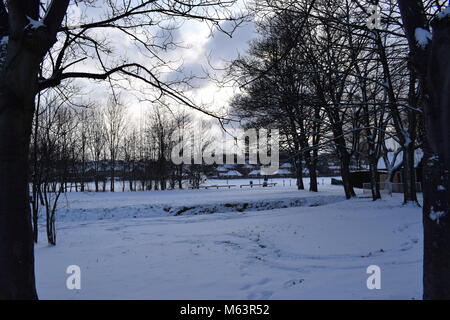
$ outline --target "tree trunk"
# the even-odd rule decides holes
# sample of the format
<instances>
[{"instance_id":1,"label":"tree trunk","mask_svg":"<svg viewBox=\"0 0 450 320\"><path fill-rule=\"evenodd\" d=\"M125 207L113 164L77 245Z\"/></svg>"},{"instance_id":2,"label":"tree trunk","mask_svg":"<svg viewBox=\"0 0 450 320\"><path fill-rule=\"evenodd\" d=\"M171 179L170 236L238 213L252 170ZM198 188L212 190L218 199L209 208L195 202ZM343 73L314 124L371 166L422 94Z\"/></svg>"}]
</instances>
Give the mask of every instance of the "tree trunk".
<instances>
[{"instance_id":1,"label":"tree trunk","mask_svg":"<svg viewBox=\"0 0 450 320\"><path fill-rule=\"evenodd\" d=\"M99 181L97 172L96 171L94 180L95 188L95 192L98 193L99 191Z\"/></svg>"},{"instance_id":2,"label":"tree trunk","mask_svg":"<svg viewBox=\"0 0 450 320\"><path fill-rule=\"evenodd\" d=\"M129 188L132 193L134 191L133 182L131 178L129 180Z\"/></svg>"},{"instance_id":3,"label":"tree trunk","mask_svg":"<svg viewBox=\"0 0 450 320\"><path fill-rule=\"evenodd\" d=\"M37 299L37 294L35 288L34 263L34 245L30 214L30 208L28 178L28 157L33 111L29 106L25 106L23 102L4 86L0 90L0 276L0 299Z\"/></svg>"},{"instance_id":4,"label":"tree trunk","mask_svg":"<svg viewBox=\"0 0 450 320\"><path fill-rule=\"evenodd\" d=\"M416 191L416 176L414 163L415 151L414 145L411 143L405 147L403 151L403 172L404 204L411 202L418 203Z\"/></svg>"},{"instance_id":5,"label":"tree trunk","mask_svg":"<svg viewBox=\"0 0 450 320\"><path fill-rule=\"evenodd\" d=\"M296 173L297 185L298 190L304 190L303 175L302 157L301 155L297 155L296 157L295 166Z\"/></svg>"},{"instance_id":6,"label":"tree trunk","mask_svg":"<svg viewBox=\"0 0 450 320\"><path fill-rule=\"evenodd\" d=\"M450 53L450 16L434 19L431 23L433 30L431 45L424 47L418 46L415 35L417 28L427 28L427 18L422 1L398 0L404 28L407 36L410 50L411 61L419 77L421 84L424 109L425 128L426 132L423 185L424 191L423 219L424 231L423 299L450 299L450 180L450 63L448 57Z\"/></svg>"},{"instance_id":7,"label":"tree trunk","mask_svg":"<svg viewBox=\"0 0 450 320\"><path fill-rule=\"evenodd\" d=\"M317 160L311 158L311 156L310 152L306 152L306 161L309 173L310 181L310 186L309 190L312 192L318 192L317 175L317 170L316 166Z\"/></svg>"},{"instance_id":8,"label":"tree trunk","mask_svg":"<svg viewBox=\"0 0 450 320\"><path fill-rule=\"evenodd\" d=\"M433 38L428 68L426 87L429 98L425 105L424 114L427 137L427 144L424 171L424 201L423 214L424 236L424 299L450 299L450 168L450 63L448 59L450 52L450 17L434 20L432 24L433 28Z\"/></svg>"},{"instance_id":9,"label":"tree trunk","mask_svg":"<svg viewBox=\"0 0 450 320\"><path fill-rule=\"evenodd\" d=\"M423 183L424 189L423 220L424 232L424 254L423 277L424 299L450 299L450 235L449 231L450 223L449 207L450 197L450 181L449 168L442 165L442 163L436 155L428 154L425 158Z\"/></svg>"},{"instance_id":10,"label":"tree trunk","mask_svg":"<svg viewBox=\"0 0 450 320\"><path fill-rule=\"evenodd\" d=\"M110 192L115 192L115 160L113 159L111 163L111 167L110 176L111 179L110 184Z\"/></svg>"},{"instance_id":11,"label":"tree trunk","mask_svg":"<svg viewBox=\"0 0 450 320\"><path fill-rule=\"evenodd\" d=\"M352 185L350 179L350 159L349 154L345 153L342 155L341 164L341 175L344 187L344 190L346 198L349 199L356 196Z\"/></svg>"},{"instance_id":12,"label":"tree trunk","mask_svg":"<svg viewBox=\"0 0 450 320\"><path fill-rule=\"evenodd\" d=\"M372 199L375 201L381 199L380 189L380 185L378 177L377 162L375 158L373 159L369 159L369 166L371 181L371 185Z\"/></svg>"}]
</instances>

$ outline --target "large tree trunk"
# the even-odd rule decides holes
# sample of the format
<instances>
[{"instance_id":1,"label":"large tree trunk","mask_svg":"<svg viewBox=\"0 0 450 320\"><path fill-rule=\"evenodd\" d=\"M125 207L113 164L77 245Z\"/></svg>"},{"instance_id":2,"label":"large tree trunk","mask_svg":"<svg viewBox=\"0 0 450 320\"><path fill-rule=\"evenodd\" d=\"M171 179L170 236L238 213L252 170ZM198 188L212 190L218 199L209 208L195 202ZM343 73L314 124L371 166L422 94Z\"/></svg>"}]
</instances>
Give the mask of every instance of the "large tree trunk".
<instances>
[{"instance_id":1,"label":"large tree trunk","mask_svg":"<svg viewBox=\"0 0 450 320\"><path fill-rule=\"evenodd\" d=\"M35 287L34 264L34 246L30 215L30 204L28 180L28 167L29 147L34 109L35 96L38 91L38 83L37 79L41 61L48 50L52 47L56 40L56 34L69 4L68 0L51 1L42 24L46 27L30 28L26 27L30 18L38 20L39 2L11 0L7 2L8 10L4 7L4 2L0 2L0 23L2 27L0 36L9 35L6 45L3 40L0 55L0 299L36 299L37 295Z\"/></svg>"},{"instance_id":2,"label":"large tree trunk","mask_svg":"<svg viewBox=\"0 0 450 320\"><path fill-rule=\"evenodd\" d=\"M423 275L424 299L450 299L450 216L449 212L450 192L450 184L449 167L445 168L435 155L427 154L425 161L423 182L424 188L423 223L424 229L424 256Z\"/></svg>"},{"instance_id":3,"label":"large tree trunk","mask_svg":"<svg viewBox=\"0 0 450 320\"><path fill-rule=\"evenodd\" d=\"M417 28L427 29L427 24L425 11L422 1L399 0L401 14L410 49L411 61L419 77L423 89L424 113L426 134L423 184L424 190L423 220L424 230L424 256L423 275L424 299L450 299L450 158L450 62L448 58L450 53L450 17L446 16L432 20L433 32L431 46L423 47L418 46L415 35Z\"/></svg>"},{"instance_id":4,"label":"large tree trunk","mask_svg":"<svg viewBox=\"0 0 450 320\"><path fill-rule=\"evenodd\" d=\"M34 268L34 244L31 223L28 178L28 156L32 119L32 108L26 105L3 85L0 89L0 299L36 299Z\"/></svg>"},{"instance_id":5,"label":"large tree trunk","mask_svg":"<svg viewBox=\"0 0 450 320\"><path fill-rule=\"evenodd\" d=\"M13 39L10 35L10 40L7 46L8 51L4 64L0 64L0 299L37 299L34 271L34 249L28 179L29 165L28 161L34 108L35 97L37 90L37 76L39 68L40 58L39 53L23 48L30 45L31 39ZM13 12L18 8L13 6L9 10Z\"/></svg>"},{"instance_id":6,"label":"large tree trunk","mask_svg":"<svg viewBox=\"0 0 450 320\"><path fill-rule=\"evenodd\" d=\"M431 150L426 150L427 155L425 160L423 221L424 227L424 299L450 299L450 170L450 62L448 58L450 54L450 17L440 20L435 20L433 24L433 40L430 55L427 78L427 88L430 99L426 105L424 115L426 122L427 140Z\"/></svg>"}]
</instances>

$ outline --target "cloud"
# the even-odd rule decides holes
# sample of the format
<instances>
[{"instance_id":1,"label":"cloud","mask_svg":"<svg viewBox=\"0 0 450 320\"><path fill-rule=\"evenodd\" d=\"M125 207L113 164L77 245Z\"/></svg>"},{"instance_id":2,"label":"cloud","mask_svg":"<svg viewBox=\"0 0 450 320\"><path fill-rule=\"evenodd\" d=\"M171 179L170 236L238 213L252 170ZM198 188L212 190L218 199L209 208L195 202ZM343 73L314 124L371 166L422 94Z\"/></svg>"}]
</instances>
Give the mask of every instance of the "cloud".
<instances>
[{"instance_id":1,"label":"cloud","mask_svg":"<svg viewBox=\"0 0 450 320\"><path fill-rule=\"evenodd\" d=\"M217 72L212 68L223 68L228 62L237 58L239 54L244 54L248 47L250 40L256 37L256 32L253 23L248 22L235 30L231 37L227 34L217 29L211 34L207 25L196 23L188 24L177 30L176 39L182 42L186 45L185 49L180 48L174 52L172 58L176 56L184 62L178 70L167 74L167 80L172 81L179 80L185 77L196 77L192 81L192 85L198 89L211 88L211 84L207 77L208 72ZM221 26L226 32L231 32L233 28L233 22L225 22Z\"/></svg>"},{"instance_id":2,"label":"cloud","mask_svg":"<svg viewBox=\"0 0 450 320\"><path fill-rule=\"evenodd\" d=\"M141 63L154 71L163 81L174 82L187 78L193 77L191 82L193 89L183 88L184 93L196 101L208 103L214 109L221 108L228 105L227 101L232 95L231 90L220 88L206 77L207 72L216 72L210 68L209 61L214 67L222 68L226 62L237 58L239 53L243 54L247 49L249 41L257 36L253 23L249 22L236 29L231 38L227 34L215 29L211 32L211 26L206 22L191 20L183 20L176 24L176 28L172 30L164 30L156 26L150 33L155 36L151 40L157 45L162 45L172 41L181 45L177 48L171 47L167 50L156 50L158 55L163 61L167 61L168 65L163 66L159 60L151 57L141 44L135 42L127 35L117 30L105 29L95 30L94 36L107 40L113 49L112 53L104 56L105 64L108 68L126 61ZM84 20L99 16L101 8L90 8L86 12L83 8L72 5L68 15L68 25L78 24L81 16ZM134 93L146 97L152 89L136 80L130 79L129 90L125 89L126 94ZM72 69L79 71L102 72L98 62L94 57L76 65ZM108 83L96 84L83 82L87 90L100 92L99 87L103 88L108 87ZM221 28L227 31L231 31L233 27L233 22L225 22L221 24ZM135 99L127 99L130 103L141 104ZM96 98L107 96L107 94L95 94ZM140 35L139 28L134 34ZM108 91L101 89L101 93Z\"/></svg>"},{"instance_id":3,"label":"cloud","mask_svg":"<svg viewBox=\"0 0 450 320\"><path fill-rule=\"evenodd\" d=\"M248 47L249 41L256 37L256 33L254 23L249 22L236 29L231 38L226 34L217 30L205 45L204 50L211 53L211 57L216 61L222 60L229 61L237 57L239 53L245 53ZM227 31L231 31L233 27L233 22L224 22L221 27Z\"/></svg>"}]
</instances>

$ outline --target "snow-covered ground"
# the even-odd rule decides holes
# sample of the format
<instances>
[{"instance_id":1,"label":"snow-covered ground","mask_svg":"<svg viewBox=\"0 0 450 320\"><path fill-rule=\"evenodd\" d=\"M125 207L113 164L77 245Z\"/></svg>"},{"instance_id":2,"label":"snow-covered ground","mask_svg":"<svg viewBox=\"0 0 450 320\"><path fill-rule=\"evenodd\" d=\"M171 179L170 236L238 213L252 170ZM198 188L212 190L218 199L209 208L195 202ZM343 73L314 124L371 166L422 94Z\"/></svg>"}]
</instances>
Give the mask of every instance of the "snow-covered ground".
<instances>
[{"instance_id":1,"label":"snow-covered ground","mask_svg":"<svg viewBox=\"0 0 450 320\"><path fill-rule=\"evenodd\" d=\"M421 294L422 252L421 214L419 208L401 206L401 196L397 195L375 202L365 198L344 201L341 186L329 186L329 179L325 179L318 194L296 190L292 181L279 179L275 188L245 188L92 194L72 193L65 196L59 214L57 247L50 247L45 244L45 234L41 232L41 242L36 247L36 265L38 289L41 299L419 299ZM82 289L73 291L66 289L66 268L70 265L80 265ZM381 290L369 290L365 284L369 275L365 271L369 265L378 265L381 269ZM249 181L230 179L229 184L243 184ZM226 181L215 181L210 184L226 184Z\"/></svg>"}]
</instances>

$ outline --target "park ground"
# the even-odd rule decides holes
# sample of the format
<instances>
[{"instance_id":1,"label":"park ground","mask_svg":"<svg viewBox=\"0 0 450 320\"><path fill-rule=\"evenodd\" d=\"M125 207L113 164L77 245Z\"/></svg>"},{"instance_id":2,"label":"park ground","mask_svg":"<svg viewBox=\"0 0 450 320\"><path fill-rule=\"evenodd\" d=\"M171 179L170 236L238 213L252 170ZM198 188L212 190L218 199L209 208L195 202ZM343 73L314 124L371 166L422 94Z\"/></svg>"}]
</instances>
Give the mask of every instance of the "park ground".
<instances>
[{"instance_id":1,"label":"park ground","mask_svg":"<svg viewBox=\"0 0 450 320\"><path fill-rule=\"evenodd\" d=\"M57 222L57 246L48 246L45 241L45 225L41 225L40 241L36 246L36 268L38 293L41 299L420 299L422 287L422 234L421 209L414 206L402 206L402 195L385 196L382 200L374 202L359 191L357 199L345 200L341 186L331 186L329 178L320 178L319 193L296 190L293 179L276 180L277 186L271 188L253 187L238 188L246 180L211 181L210 184L236 184L237 188L113 193L68 193L60 200ZM78 265L81 271L81 290L67 290L67 267L71 265ZM381 270L381 290L367 289L367 267L377 265Z\"/></svg>"}]
</instances>

